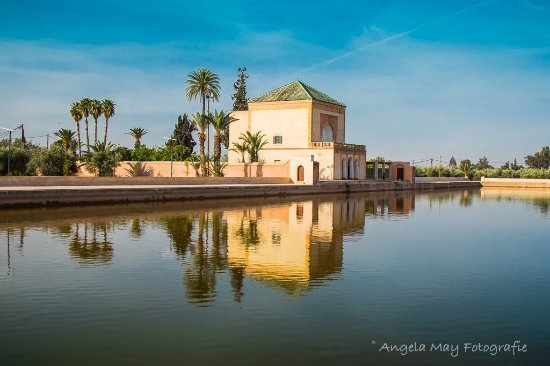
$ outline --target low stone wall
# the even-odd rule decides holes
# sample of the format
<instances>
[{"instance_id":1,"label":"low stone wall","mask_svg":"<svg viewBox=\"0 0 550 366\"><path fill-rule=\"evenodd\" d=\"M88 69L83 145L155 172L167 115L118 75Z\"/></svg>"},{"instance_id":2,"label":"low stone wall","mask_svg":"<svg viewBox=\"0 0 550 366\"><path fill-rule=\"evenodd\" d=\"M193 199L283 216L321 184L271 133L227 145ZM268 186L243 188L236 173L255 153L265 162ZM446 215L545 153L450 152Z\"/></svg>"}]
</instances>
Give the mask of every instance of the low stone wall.
<instances>
[{"instance_id":1,"label":"low stone wall","mask_svg":"<svg viewBox=\"0 0 550 366\"><path fill-rule=\"evenodd\" d=\"M143 180L140 186L131 186L122 184L140 178L92 178L94 185L82 186L61 186L51 185L47 187L8 187L0 188L0 208L21 207L37 207L60 206L83 204L103 204L141 202L195 200L252 197L287 196L296 195L384 191L421 190L464 188L469 189L479 187L479 182L440 182L422 183L371 181L362 180L354 181L321 181L317 184L312 185L292 184L257 184L258 179L281 179L279 178L240 178L239 183L243 183L247 180L255 182L247 185L241 184L226 184L228 179L234 180L238 178L204 178L213 181L217 181L221 184L210 184L178 186L174 185L144 185ZM164 182L184 179L186 178L162 178ZM110 184L96 184L100 181L107 181L110 179ZM26 178L51 178L49 177L22 177ZM74 179L90 179L88 178L68 177ZM120 185L113 184L120 181Z\"/></svg>"},{"instance_id":2,"label":"low stone wall","mask_svg":"<svg viewBox=\"0 0 550 366\"><path fill-rule=\"evenodd\" d=\"M225 177L290 177L289 162L281 163L265 163L231 163L226 165L223 171Z\"/></svg>"},{"instance_id":3,"label":"low stone wall","mask_svg":"<svg viewBox=\"0 0 550 366\"><path fill-rule=\"evenodd\" d=\"M115 171L115 177L130 177L131 164L139 163L143 172L151 177L197 177L196 171L190 162L175 161L171 163L170 161L145 161L141 162L127 161L122 161ZM224 167L223 172L225 177L290 177L289 162L281 163L261 163L234 163L228 164ZM77 175L83 177L93 177L94 175L87 171L85 167L81 166Z\"/></svg>"},{"instance_id":4,"label":"low stone wall","mask_svg":"<svg viewBox=\"0 0 550 366\"><path fill-rule=\"evenodd\" d=\"M77 176L63 177L31 176L11 176L9 177L0 177L0 187L35 186L102 186L137 185L216 185L239 184L289 184L293 182L287 177L255 177L251 178L237 177L176 177L172 178L168 177L81 177Z\"/></svg>"},{"instance_id":5,"label":"low stone wall","mask_svg":"<svg viewBox=\"0 0 550 366\"><path fill-rule=\"evenodd\" d=\"M481 185L484 187L496 187L519 188L550 188L550 179L529 179L507 178L489 178L481 177Z\"/></svg>"},{"instance_id":6,"label":"low stone wall","mask_svg":"<svg viewBox=\"0 0 550 366\"><path fill-rule=\"evenodd\" d=\"M435 182L464 181L469 181L469 179L464 177L416 177L415 180L417 182Z\"/></svg>"},{"instance_id":7,"label":"low stone wall","mask_svg":"<svg viewBox=\"0 0 550 366\"><path fill-rule=\"evenodd\" d=\"M481 183L478 181L473 181L465 180L463 181L432 181L418 182L418 180L415 184L415 189L420 190L448 189L457 189L461 188L468 189L472 189L481 188Z\"/></svg>"}]
</instances>

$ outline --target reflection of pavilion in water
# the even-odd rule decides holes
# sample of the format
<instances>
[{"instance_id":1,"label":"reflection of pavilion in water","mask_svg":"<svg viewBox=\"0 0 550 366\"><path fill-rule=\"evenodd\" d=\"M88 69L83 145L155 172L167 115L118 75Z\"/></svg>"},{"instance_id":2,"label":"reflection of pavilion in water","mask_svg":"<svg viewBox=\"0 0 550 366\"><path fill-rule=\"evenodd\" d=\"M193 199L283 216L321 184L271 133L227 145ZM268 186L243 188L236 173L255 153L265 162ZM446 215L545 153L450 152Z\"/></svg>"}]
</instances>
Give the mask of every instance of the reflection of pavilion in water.
<instances>
[{"instance_id":1,"label":"reflection of pavilion in water","mask_svg":"<svg viewBox=\"0 0 550 366\"><path fill-rule=\"evenodd\" d=\"M228 263L230 267L243 268L248 277L284 290L292 294L298 294L312 286L323 284L341 272L343 261L343 243L345 237L363 233L365 216L368 210L373 214L383 215L388 213L403 214L414 208L414 195L388 196L369 199L364 197L350 198L328 201L315 200L302 202L293 202L287 205L228 211L223 212L229 226L228 241Z\"/></svg>"},{"instance_id":2,"label":"reflection of pavilion in water","mask_svg":"<svg viewBox=\"0 0 550 366\"><path fill-rule=\"evenodd\" d=\"M146 223L154 222L153 227L161 228L168 235L171 251L185 260L184 285L189 301L207 305L217 296L216 283L220 273L225 272L229 274L235 300L239 302L243 295L244 279L248 277L291 294L302 294L313 286L324 284L339 275L343 266L343 244L346 239L363 233L366 215L382 216L407 214L414 209L414 195L390 193L386 194L335 196L331 199L315 198L311 200L267 205L197 211L193 210L175 210L158 213L140 212L138 217L133 211L126 216L91 216L86 219L75 220L70 211L66 212L64 218L38 226L47 229L50 236L66 239L68 246L69 256L83 266L110 265L116 247L107 237L121 229L126 230L129 237L137 240L152 227ZM10 244L13 230L36 226L36 222L19 222L15 225L11 224L4 230L0 230L8 235ZM6 274L10 276L12 269L10 246L8 245ZM19 238L21 251L25 234L20 234Z\"/></svg>"},{"instance_id":3,"label":"reflection of pavilion in water","mask_svg":"<svg viewBox=\"0 0 550 366\"><path fill-rule=\"evenodd\" d=\"M415 195L412 193L401 192L393 193L388 193L384 194L382 192L365 199L365 208L366 214L376 216L395 215L393 216L403 215L407 215L415 209Z\"/></svg>"}]
</instances>

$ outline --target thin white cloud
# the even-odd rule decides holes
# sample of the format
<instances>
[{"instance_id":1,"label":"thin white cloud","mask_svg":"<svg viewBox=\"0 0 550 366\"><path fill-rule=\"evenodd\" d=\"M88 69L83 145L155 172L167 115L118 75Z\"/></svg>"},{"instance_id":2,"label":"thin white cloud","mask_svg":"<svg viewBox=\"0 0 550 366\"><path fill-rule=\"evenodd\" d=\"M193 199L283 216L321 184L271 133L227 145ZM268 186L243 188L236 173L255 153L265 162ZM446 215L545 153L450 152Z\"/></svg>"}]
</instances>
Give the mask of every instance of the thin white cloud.
<instances>
[{"instance_id":1,"label":"thin white cloud","mask_svg":"<svg viewBox=\"0 0 550 366\"><path fill-rule=\"evenodd\" d=\"M369 41L367 43L357 46L348 51L301 69L295 73L300 75L314 69L319 69L338 62L371 48L385 44L385 43L400 39L435 24L463 14L482 6L491 4L495 4L498 0L482 0L453 12L424 23L405 31L389 35L384 34L381 28L375 27L371 27L372 30L376 30L378 33L383 35L379 40Z\"/></svg>"}]
</instances>

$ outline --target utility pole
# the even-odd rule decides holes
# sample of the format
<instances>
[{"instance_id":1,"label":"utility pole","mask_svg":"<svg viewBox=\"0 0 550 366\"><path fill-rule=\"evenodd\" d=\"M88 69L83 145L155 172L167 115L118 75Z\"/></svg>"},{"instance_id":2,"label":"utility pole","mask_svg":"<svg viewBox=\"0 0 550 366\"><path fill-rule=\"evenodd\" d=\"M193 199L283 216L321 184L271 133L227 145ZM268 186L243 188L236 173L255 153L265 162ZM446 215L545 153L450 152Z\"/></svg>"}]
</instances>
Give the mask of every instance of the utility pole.
<instances>
[{"instance_id":1,"label":"utility pole","mask_svg":"<svg viewBox=\"0 0 550 366\"><path fill-rule=\"evenodd\" d=\"M171 155L170 168L170 176L172 179L173 175L173 146L170 146ZM166 137L162 137L168 141L176 141L176 139Z\"/></svg>"},{"instance_id":2,"label":"utility pole","mask_svg":"<svg viewBox=\"0 0 550 366\"><path fill-rule=\"evenodd\" d=\"M430 166L432 169L433 165L433 160L435 159L431 158L430 159Z\"/></svg>"},{"instance_id":3,"label":"utility pole","mask_svg":"<svg viewBox=\"0 0 550 366\"><path fill-rule=\"evenodd\" d=\"M439 177L441 177L442 164L442 160L441 160L442 158L440 154L439 156Z\"/></svg>"},{"instance_id":4,"label":"utility pole","mask_svg":"<svg viewBox=\"0 0 550 366\"><path fill-rule=\"evenodd\" d=\"M20 125L21 131L21 137L22 145L25 150L26 147L26 142L24 130L24 125L22 124Z\"/></svg>"},{"instance_id":5,"label":"utility pole","mask_svg":"<svg viewBox=\"0 0 550 366\"><path fill-rule=\"evenodd\" d=\"M49 150L49 142L50 134L49 133L45 136L47 136L47 150Z\"/></svg>"},{"instance_id":6,"label":"utility pole","mask_svg":"<svg viewBox=\"0 0 550 366\"><path fill-rule=\"evenodd\" d=\"M9 132L9 136L8 151L8 155L7 170L7 174L9 177L10 173L10 169L11 151L12 135L12 131L14 131L10 129Z\"/></svg>"}]
</instances>

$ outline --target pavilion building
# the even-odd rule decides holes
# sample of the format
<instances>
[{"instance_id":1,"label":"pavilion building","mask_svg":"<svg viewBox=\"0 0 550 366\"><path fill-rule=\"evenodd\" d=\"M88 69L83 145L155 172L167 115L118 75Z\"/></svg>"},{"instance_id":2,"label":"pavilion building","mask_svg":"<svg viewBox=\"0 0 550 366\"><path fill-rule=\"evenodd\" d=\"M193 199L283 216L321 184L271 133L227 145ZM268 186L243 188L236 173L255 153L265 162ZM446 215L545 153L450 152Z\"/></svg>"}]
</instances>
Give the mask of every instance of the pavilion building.
<instances>
[{"instance_id":1,"label":"pavilion building","mask_svg":"<svg viewBox=\"0 0 550 366\"><path fill-rule=\"evenodd\" d=\"M260 130L269 143L260 150L260 161L267 163L283 163L295 160L311 159L319 164L319 176L321 180L366 179L366 150L364 145L349 144L345 142L346 121L345 116L346 106L337 100L298 80L248 101L248 111L235 111L231 113L237 120L230 125L230 146L239 141L240 135L247 131L254 133ZM228 154L229 163L241 163L241 156L237 152L230 150Z\"/></svg>"}]
</instances>

